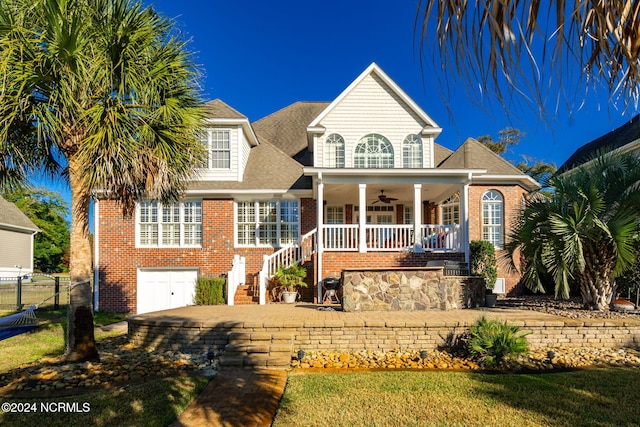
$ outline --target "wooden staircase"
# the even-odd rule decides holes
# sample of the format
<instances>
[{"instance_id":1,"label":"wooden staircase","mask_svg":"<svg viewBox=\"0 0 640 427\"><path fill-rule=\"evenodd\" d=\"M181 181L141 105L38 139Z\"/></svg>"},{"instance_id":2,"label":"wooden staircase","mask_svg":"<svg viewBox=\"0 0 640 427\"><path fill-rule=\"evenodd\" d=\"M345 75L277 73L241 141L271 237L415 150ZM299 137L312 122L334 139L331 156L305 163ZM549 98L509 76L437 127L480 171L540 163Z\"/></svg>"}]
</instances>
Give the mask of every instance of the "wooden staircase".
<instances>
[{"instance_id":1,"label":"wooden staircase","mask_svg":"<svg viewBox=\"0 0 640 427\"><path fill-rule=\"evenodd\" d=\"M259 304L259 297L258 293L257 286L253 285L239 285L234 296L234 305L238 305Z\"/></svg>"}]
</instances>

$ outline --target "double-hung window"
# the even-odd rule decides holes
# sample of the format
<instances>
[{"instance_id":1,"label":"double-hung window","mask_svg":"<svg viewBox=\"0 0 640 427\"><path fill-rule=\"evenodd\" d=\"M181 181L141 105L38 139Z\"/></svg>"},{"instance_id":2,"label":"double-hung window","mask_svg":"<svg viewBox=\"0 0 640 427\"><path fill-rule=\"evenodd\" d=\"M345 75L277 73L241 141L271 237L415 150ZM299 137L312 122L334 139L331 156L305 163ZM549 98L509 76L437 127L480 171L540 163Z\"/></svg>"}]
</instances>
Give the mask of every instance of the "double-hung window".
<instances>
[{"instance_id":1,"label":"double-hung window","mask_svg":"<svg viewBox=\"0 0 640 427\"><path fill-rule=\"evenodd\" d=\"M137 213L137 223L138 227L137 244L143 247L187 247L200 246L202 242L202 201L187 201L179 203L165 205L152 201L143 201L138 204Z\"/></svg>"},{"instance_id":2,"label":"double-hung window","mask_svg":"<svg viewBox=\"0 0 640 427\"><path fill-rule=\"evenodd\" d=\"M201 140L207 149L208 153L207 162L201 167L213 169L231 169L231 134L230 130L218 129L208 129L201 135Z\"/></svg>"},{"instance_id":3,"label":"double-hung window","mask_svg":"<svg viewBox=\"0 0 640 427\"><path fill-rule=\"evenodd\" d=\"M278 247L296 242L299 238L299 202L294 200L268 201L237 201L236 206L236 220L237 226L236 241L239 246L265 246Z\"/></svg>"}]
</instances>

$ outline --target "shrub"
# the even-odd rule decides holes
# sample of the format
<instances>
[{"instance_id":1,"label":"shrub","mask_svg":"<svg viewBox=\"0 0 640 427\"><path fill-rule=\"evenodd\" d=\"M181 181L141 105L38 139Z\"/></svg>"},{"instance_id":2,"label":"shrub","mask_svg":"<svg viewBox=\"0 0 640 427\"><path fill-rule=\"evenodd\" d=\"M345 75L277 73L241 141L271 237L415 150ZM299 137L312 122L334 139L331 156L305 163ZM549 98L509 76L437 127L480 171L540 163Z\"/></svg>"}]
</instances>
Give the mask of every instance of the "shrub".
<instances>
[{"instance_id":1,"label":"shrub","mask_svg":"<svg viewBox=\"0 0 640 427\"><path fill-rule=\"evenodd\" d=\"M494 247L492 243L487 241L476 240L470 242L470 266L471 274L475 276L479 276L483 278L487 289L493 289L494 286L497 279L497 262Z\"/></svg>"},{"instance_id":2,"label":"shrub","mask_svg":"<svg viewBox=\"0 0 640 427\"><path fill-rule=\"evenodd\" d=\"M275 279L278 285L287 291L295 291L299 287L306 287L309 285L304 280L307 274L306 268L299 264L295 263L286 268L280 267L275 275Z\"/></svg>"},{"instance_id":3,"label":"shrub","mask_svg":"<svg viewBox=\"0 0 640 427\"><path fill-rule=\"evenodd\" d=\"M225 304L226 279L223 277L199 277L196 283L195 304L200 305L214 305Z\"/></svg>"},{"instance_id":4,"label":"shrub","mask_svg":"<svg viewBox=\"0 0 640 427\"><path fill-rule=\"evenodd\" d=\"M467 350L470 357L482 365L489 367L496 367L501 365L505 360L528 351L528 343L526 337L527 334L518 334L520 328L505 321L493 320L487 319L484 315L470 327L467 342Z\"/></svg>"}]
</instances>

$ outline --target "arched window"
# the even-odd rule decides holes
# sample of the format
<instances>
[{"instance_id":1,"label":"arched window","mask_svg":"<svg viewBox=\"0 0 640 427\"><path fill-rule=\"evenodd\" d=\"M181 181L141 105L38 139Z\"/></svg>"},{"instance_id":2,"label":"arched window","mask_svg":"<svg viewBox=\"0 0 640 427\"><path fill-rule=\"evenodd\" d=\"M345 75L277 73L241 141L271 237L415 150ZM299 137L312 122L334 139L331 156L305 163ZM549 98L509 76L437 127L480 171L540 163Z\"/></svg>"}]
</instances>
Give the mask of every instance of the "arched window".
<instances>
[{"instance_id":1,"label":"arched window","mask_svg":"<svg viewBox=\"0 0 640 427\"><path fill-rule=\"evenodd\" d=\"M423 168L423 154L422 141L419 135L411 134L404 139L403 144L403 168Z\"/></svg>"},{"instance_id":2,"label":"arched window","mask_svg":"<svg viewBox=\"0 0 640 427\"><path fill-rule=\"evenodd\" d=\"M343 137L335 133L328 136L325 142L324 151L325 149L325 157L324 167L344 168L345 164L345 143Z\"/></svg>"},{"instance_id":3,"label":"arched window","mask_svg":"<svg viewBox=\"0 0 640 427\"><path fill-rule=\"evenodd\" d=\"M494 190L486 191L482 198L482 239L493 243L496 249L502 249L503 245L503 217L503 197L498 191Z\"/></svg>"},{"instance_id":4,"label":"arched window","mask_svg":"<svg viewBox=\"0 0 640 427\"><path fill-rule=\"evenodd\" d=\"M442 211L442 225L452 225L460 223L459 219L460 199L458 194L455 194L442 203L441 207Z\"/></svg>"},{"instance_id":5,"label":"arched window","mask_svg":"<svg viewBox=\"0 0 640 427\"><path fill-rule=\"evenodd\" d=\"M393 168L394 164L394 156L392 144L383 136L376 134L369 134L362 138L356 145L354 159L354 167L359 168Z\"/></svg>"}]
</instances>

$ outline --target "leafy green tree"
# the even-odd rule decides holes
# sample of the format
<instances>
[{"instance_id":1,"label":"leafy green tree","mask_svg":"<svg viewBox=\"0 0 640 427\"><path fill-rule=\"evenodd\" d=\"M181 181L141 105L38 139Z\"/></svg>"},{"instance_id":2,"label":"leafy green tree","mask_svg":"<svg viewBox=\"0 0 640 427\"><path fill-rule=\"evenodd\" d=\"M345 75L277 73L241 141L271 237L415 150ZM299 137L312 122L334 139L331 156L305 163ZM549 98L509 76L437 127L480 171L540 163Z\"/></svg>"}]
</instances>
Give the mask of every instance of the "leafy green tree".
<instances>
[{"instance_id":1,"label":"leafy green tree","mask_svg":"<svg viewBox=\"0 0 640 427\"><path fill-rule=\"evenodd\" d=\"M640 200L640 160L634 153L601 155L591 162L563 175L555 175L548 180L553 191L550 197L533 197L528 201L521 217L510 236L506 246L512 259L521 255L524 259L523 283L534 291L544 292L544 278L547 274L553 280L556 296L568 297L571 281L577 281L585 308L608 310L615 285L615 279L634 265L634 244L638 229L638 214L637 207Z\"/></svg>"},{"instance_id":2,"label":"leafy green tree","mask_svg":"<svg viewBox=\"0 0 640 427\"><path fill-rule=\"evenodd\" d=\"M43 171L67 178L71 192L70 271L72 281L88 283L92 276L92 260L88 221L92 191L117 201L126 215L133 213L136 201L147 198L168 202L176 200L193 174L192 165L203 162L204 149L195 136L203 114L197 90L198 73L184 42L174 30L172 22L135 0L3 0L0 4L0 80L3 86L0 95L0 186L7 188L23 182L32 171ZM69 360L94 360L99 359L93 333L91 286L77 286L71 291L66 355Z\"/></svg>"},{"instance_id":3,"label":"leafy green tree","mask_svg":"<svg viewBox=\"0 0 640 427\"><path fill-rule=\"evenodd\" d=\"M65 265L65 254L68 249L70 240L70 225L67 219L69 212L69 207L59 194L40 188L42 189L19 189L5 192L2 197L15 204L21 211L27 215L41 231L34 236L34 264L36 269L43 272L58 272L67 270L69 265Z\"/></svg>"},{"instance_id":4,"label":"leafy green tree","mask_svg":"<svg viewBox=\"0 0 640 427\"><path fill-rule=\"evenodd\" d=\"M512 147L518 144L525 134L519 130L511 127L508 127L498 131L498 138L496 139L489 135L484 135L476 139L492 151L506 159L506 154L510 152ZM536 160L529 156L523 156L523 160L515 165L520 170L539 182L543 182L549 178L557 169L555 163L547 163L541 160Z\"/></svg>"},{"instance_id":5,"label":"leafy green tree","mask_svg":"<svg viewBox=\"0 0 640 427\"><path fill-rule=\"evenodd\" d=\"M512 109L506 106L516 98L530 104L536 113L544 113L547 101L557 106L570 101L581 92L585 95L600 84L607 89L611 99L619 98L626 106L638 101L640 73L640 2L633 0L540 1L420 0L418 4L415 27L422 55L432 55L435 68L446 70L446 77L465 84L470 94L475 92L481 100L489 95L497 98L509 114Z\"/></svg>"}]
</instances>

